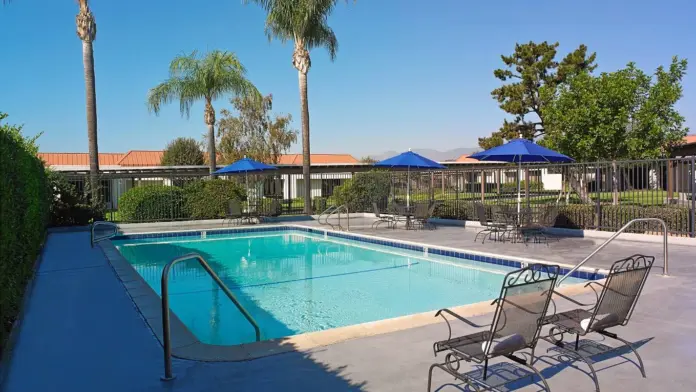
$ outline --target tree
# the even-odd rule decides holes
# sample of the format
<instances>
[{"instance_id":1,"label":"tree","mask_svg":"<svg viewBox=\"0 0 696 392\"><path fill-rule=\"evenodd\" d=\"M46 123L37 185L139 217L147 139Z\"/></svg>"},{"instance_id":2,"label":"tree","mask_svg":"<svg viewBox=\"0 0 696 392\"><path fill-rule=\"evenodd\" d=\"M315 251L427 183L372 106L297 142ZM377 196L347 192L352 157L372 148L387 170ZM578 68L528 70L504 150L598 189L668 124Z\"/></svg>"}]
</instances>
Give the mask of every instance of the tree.
<instances>
[{"instance_id":1,"label":"tree","mask_svg":"<svg viewBox=\"0 0 696 392\"><path fill-rule=\"evenodd\" d=\"M570 79L568 84L560 88L558 97L546 110L547 127L543 143L580 161L612 160L612 185L614 205L618 203L619 176L615 160L624 159L652 159L665 157L670 149L679 143L688 132L684 125L684 119L674 106L682 96L682 80L687 68L687 61L674 57L668 71L659 66L653 78L630 63L623 69L595 77L588 74L580 74Z\"/></svg>"},{"instance_id":2,"label":"tree","mask_svg":"<svg viewBox=\"0 0 696 392\"><path fill-rule=\"evenodd\" d=\"M222 117L218 123L218 149L224 162L230 163L246 156L255 160L275 164L279 163L280 156L288 150L297 140L297 131L291 128L291 115L279 115L271 116L272 104L272 95L267 95L260 100L252 97L236 97L230 101L235 110L236 114L224 109L221 111Z\"/></svg>"},{"instance_id":3,"label":"tree","mask_svg":"<svg viewBox=\"0 0 696 392\"><path fill-rule=\"evenodd\" d=\"M88 0L78 0L80 10L76 17L77 35L82 40L83 54L83 62L86 93L86 108L88 145L90 172L90 187L92 204L97 205L99 202L99 169L98 152L97 129L97 118L96 93L93 48L93 43L96 38L97 29L95 20L88 4Z\"/></svg>"},{"instance_id":4,"label":"tree","mask_svg":"<svg viewBox=\"0 0 696 392\"><path fill-rule=\"evenodd\" d=\"M310 170L310 131L307 86L307 74L311 66L309 50L319 47L324 47L328 50L331 61L335 59L338 46L337 38L327 22L328 17L336 6L338 0L244 0L245 3L254 2L263 8L267 13L266 26L266 33L269 39L277 38L282 42L293 41L294 45L292 64L298 71L301 109L303 165L304 191L304 211L307 215L312 213Z\"/></svg>"},{"instance_id":5,"label":"tree","mask_svg":"<svg viewBox=\"0 0 696 392\"><path fill-rule=\"evenodd\" d=\"M360 159L360 162L366 164L373 164L377 162L378 161L370 156L365 156Z\"/></svg>"},{"instance_id":6,"label":"tree","mask_svg":"<svg viewBox=\"0 0 696 392\"><path fill-rule=\"evenodd\" d=\"M257 89L245 76L246 70L234 53L215 50L201 57L195 51L188 55L176 56L170 65L169 78L149 91L148 95L147 104L150 111L159 114L161 106L174 100L179 100L181 115L189 118L191 106L197 101L202 99L205 103L204 120L208 129L207 135L210 173L212 174L216 169L215 134L214 130L215 120L215 111L211 102L228 94L233 94L239 96L260 96Z\"/></svg>"},{"instance_id":7,"label":"tree","mask_svg":"<svg viewBox=\"0 0 696 392\"><path fill-rule=\"evenodd\" d=\"M166 166L202 165L204 164L204 155L199 142L192 138L179 137L168 143L164 151L161 161L161 165Z\"/></svg>"},{"instance_id":8,"label":"tree","mask_svg":"<svg viewBox=\"0 0 696 392\"><path fill-rule=\"evenodd\" d=\"M595 63L596 53L588 55L586 45L581 45L574 51L568 54L560 63L555 60L559 43L550 44L545 41L539 44L532 42L524 44L516 44L514 53L509 56L501 55L505 68L494 70L494 76L504 82L510 82L492 91L491 95L498 101L501 109L515 117L512 121L505 120L501 128L489 137L479 139L479 146L486 149L499 145L508 140L521 136L532 140L545 134L545 108L554 99L558 86L564 84L571 77L578 74L592 72L596 67Z\"/></svg>"}]
</instances>

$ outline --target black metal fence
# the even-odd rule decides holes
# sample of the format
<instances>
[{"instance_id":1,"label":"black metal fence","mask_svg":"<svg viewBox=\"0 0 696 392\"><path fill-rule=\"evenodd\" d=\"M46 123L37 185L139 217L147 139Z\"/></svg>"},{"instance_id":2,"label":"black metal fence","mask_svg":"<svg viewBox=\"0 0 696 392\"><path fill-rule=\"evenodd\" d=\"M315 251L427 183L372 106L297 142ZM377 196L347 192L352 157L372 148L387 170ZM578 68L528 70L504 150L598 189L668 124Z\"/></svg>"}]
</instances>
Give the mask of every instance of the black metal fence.
<instances>
[{"instance_id":1,"label":"black metal fence","mask_svg":"<svg viewBox=\"0 0 696 392\"><path fill-rule=\"evenodd\" d=\"M498 206L516 206L518 202L518 175L520 179L520 205L536 211L557 205L561 213L556 223L558 227L606 230L615 231L633 218L656 217L664 219L672 234L695 236L694 213L696 209L694 194L696 175L694 158L564 164L525 164L521 166L501 163L453 164L445 171L334 172L312 174L312 208L318 214L330 205L349 204L352 212L373 212L372 201L377 202L380 209L387 209L391 203L416 203L438 201L436 215L441 218L475 220L474 203L483 203L489 213ZM142 175L104 174L101 179L101 192L107 208L107 219L123 222L171 220L212 219L224 216L229 200L240 192L244 200L256 206L269 204L273 198L280 201L282 215L302 214L304 210L304 181L301 174L288 174L261 176L237 176L224 178L209 187L206 174L172 174ZM659 228L650 222L635 226L634 232L658 232ZM86 180L84 176L70 175L69 180L81 188Z\"/></svg>"}]
</instances>

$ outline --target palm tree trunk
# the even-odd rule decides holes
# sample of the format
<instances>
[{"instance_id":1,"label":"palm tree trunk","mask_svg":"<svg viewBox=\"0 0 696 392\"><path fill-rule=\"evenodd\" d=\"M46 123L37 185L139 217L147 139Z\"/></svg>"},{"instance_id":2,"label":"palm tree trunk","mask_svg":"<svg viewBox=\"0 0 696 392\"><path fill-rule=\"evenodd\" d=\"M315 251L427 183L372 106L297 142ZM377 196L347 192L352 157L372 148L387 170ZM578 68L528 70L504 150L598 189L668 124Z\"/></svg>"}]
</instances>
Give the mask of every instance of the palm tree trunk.
<instances>
[{"instance_id":1,"label":"palm tree trunk","mask_svg":"<svg viewBox=\"0 0 696 392\"><path fill-rule=\"evenodd\" d=\"M207 124L208 130L208 142L209 164L209 171L212 179L213 174L216 170L216 156L215 135L214 131L215 117L215 112L210 99L206 98L206 102L204 116L205 123Z\"/></svg>"},{"instance_id":2,"label":"palm tree trunk","mask_svg":"<svg viewBox=\"0 0 696 392\"><path fill-rule=\"evenodd\" d=\"M302 135L303 171L302 169L304 184L304 210L305 214L312 214L312 192L310 168L311 163L310 158L310 139L309 116L308 104L307 83L307 73L303 73L302 71L298 71L300 95L301 109Z\"/></svg>"},{"instance_id":3,"label":"palm tree trunk","mask_svg":"<svg viewBox=\"0 0 696 392\"><path fill-rule=\"evenodd\" d=\"M97 205L100 201L99 196L100 192L99 187L99 168L98 153L97 120L96 97L94 64L93 49L92 41L82 41L83 45L83 59L86 95L86 112L88 139L88 144L90 171L90 188L92 204Z\"/></svg>"}]
</instances>

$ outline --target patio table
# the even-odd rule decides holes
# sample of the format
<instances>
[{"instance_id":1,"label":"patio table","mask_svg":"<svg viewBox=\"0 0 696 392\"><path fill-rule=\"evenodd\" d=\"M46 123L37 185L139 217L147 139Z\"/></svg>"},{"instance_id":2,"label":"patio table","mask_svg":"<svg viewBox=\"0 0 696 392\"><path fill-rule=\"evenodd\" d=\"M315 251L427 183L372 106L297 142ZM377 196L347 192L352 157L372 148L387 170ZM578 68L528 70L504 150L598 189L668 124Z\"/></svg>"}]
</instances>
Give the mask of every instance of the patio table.
<instances>
[{"instance_id":1,"label":"patio table","mask_svg":"<svg viewBox=\"0 0 696 392\"><path fill-rule=\"evenodd\" d=\"M514 229L510 233L514 233L513 242L517 240L522 238L522 222L538 220L540 216L543 216L543 211L538 211L524 210L520 211L510 210L503 210L498 212L494 214L502 215L505 219L506 223Z\"/></svg>"}]
</instances>

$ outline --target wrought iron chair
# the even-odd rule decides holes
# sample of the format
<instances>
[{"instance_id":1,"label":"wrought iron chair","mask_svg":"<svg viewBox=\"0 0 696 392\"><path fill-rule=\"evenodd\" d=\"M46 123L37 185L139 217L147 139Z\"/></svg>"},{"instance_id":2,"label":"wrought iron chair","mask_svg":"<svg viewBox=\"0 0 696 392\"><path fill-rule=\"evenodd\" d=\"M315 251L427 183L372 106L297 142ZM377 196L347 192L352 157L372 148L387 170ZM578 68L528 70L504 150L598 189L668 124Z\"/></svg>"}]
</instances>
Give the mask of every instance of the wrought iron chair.
<instances>
[{"instance_id":1,"label":"wrought iron chair","mask_svg":"<svg viewBox=\"0 0 696 392\"><path fill-rule=\"evenodd\" d=\"M526 246L529 238L532 237L535 242L539 242L543 238L544 242L548 245L549 236L546 230L549 228L554 226L559 213L558 206L552 206L543 212L537 220L534 219L534 213L530 211L521 217L521 224L520 228L521 236Z\"/></svg>"},{"instance_id":2,"label":"wrought iron chair","mask_svg":"<svg viewBox=\"0 0 696 392\"><path fill-rule=\"evenodd\" d=\"M439 368L470 386L477 391L483 390L479 386L483 386L484 390L495 389L501 385L487 385L488 360L498 357L504 357L530 369L539 377L548 392L549 388L544 377L533 367L534 359L534 352L559 272L558 265L532 264L526 267L509 273L505 276L499 297L492 303L497 305L494 314L492 324L479 325L447 309L440 309L435 316L442 316L447 323L449 334L448 339L434 343L434 354L447 351L444 363L435 363L430 367L428 381L428 391L431 390L433 369ZM490 325L491 329L453 338L450 323L445 313L475 328L483 328ZM479 380L459 371L461 361L483 364L483 380ZM531 349L531 356L529 362L514 353L526 349ZM516 380L508 380L506 384Z\"/></svg>"},{"instance_id":3,"label":"wrought iron chair","mask_svg":"<svg viewBox=\"0 0 696 392\"><path fill-rule=\"evenodd\" d=\"M430 218L431 211L431 207L434 203L430 205L425 203L417 203L414 209L413 222L421 228L429 227L428 219Z\"/></svg>"},{"instance_id":4,"label":"wrought iron chair","mask_svg":"<svg viewBox=\"0 0 696 392\"><path fill-rule=\"evenodd\" d=\"M223 226L226 221L228 221L228 223L237 222L237 224L241 224L242 219L244 218L244 214L242 208L241 201L237 199L233 199L228 202L228 209L224 219L223 220Z\"/></svg>"},{"instance_id":5,"label":"wrought iron chair","mask_svg":"<svg viewBox=\"0 0 696 392\"><path fill-rule=\"evenodd\" d=\"M483 234L482 243L485 243L485 238L488 236L490 239L495 234L497 239L500 234L506 232L506 224L499 222L493 222L488 220L485 209L484 205L480 203L475 203L475 208L476 214L480 224L483 229L478 232L475 237L474 241L476 242L479 236Z\"/></svg>"},{"instance_id":6,"label":"wrought iron chair","mask_svg":"<svg viewBox=\"0 0 696 392\"><path fill-rule=\"evenodd\" d=\"M580 306L591 306L589 310L577 309L547 316L543 323L552 325L549 336L543 338L566 352L573 353L589 366L597 392L600 391L597 375L589 359L578 351L580 337L593 333L597 333L606 337L620 341L630 349L638 358L641 374L645 379L646 376L642 359L630 343L605 329L627 325L642 291L654 261L654 257L637 254L614 262L604 284L592 281L584 285L592 288L596 296L595 304L585 304L556 292L554 294ZM574 350L566 348L566 344L563 340L564 332L576 336ZM595 287L602 288L599 293Z\"/></svg>"},{"instance_id":7,"label":"wrought iron chair","mask_svg":"<svg viewBox=\"0 0 696 392\"><path fill-rule=\"evenodd\" d=\"M386 223L388 228L393 228L396 221L394 215L386 215L381 213L378 206L376 202L372 202L373 209L376 220L372 225L372 228L375 228L381 224Z\"/></svg>"}]
</instances>

